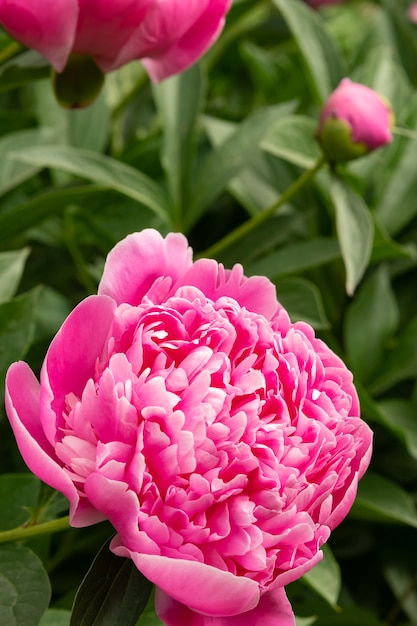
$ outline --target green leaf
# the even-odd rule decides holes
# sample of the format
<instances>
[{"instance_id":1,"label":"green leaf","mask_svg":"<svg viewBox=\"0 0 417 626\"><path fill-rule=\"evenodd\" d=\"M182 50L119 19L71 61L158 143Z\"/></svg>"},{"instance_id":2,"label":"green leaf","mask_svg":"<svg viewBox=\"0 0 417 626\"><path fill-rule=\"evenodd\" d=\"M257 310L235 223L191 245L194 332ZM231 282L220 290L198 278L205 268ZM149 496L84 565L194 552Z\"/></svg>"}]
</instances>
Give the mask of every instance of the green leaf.
<instances>
[{"instance_id":1,"label":"green leaf","mask_svg":"<svg viewBox=\"0 0 417 626\"><path fill-rule=\"evenodd\" d=\"M39 290L35 289L0 305L0 379L2 385L8 367L14 361L21 359L25 354L31 343L34 331L37 301L39 296Z\"/></svg>"},{"instance_id":2,"label":"green leaf","mask_svg":"<svg viewBox=\"0 0 417 626\"><path fill-rule=\"evenodd\" d=\"M221 145L210 152L200 165L196 173L188 216L187 228L191 227L197 220L205 209L227 186L232 179L251 163L253 152L257 147L268 127L281 115L287 113L292 103L260 109L243 121L236 129Z\"/></svg>"},{"instance_id":3,"label":"green leaf","mask_svg":"<svg viewBox=\"0 0 417 626\"><path fill-rule=\"evenodd\" d=\"M3 195L24 181L34 176L41 169L41 165L27 162L17 161L13 158L14 152L19 150L26 151L28 146L32 146L34 150L38 146L42 146L53 143L57 136L57 130L48 128L24 130L8 134L0 139L0 194Z\"/></svg>"},{"instance_id":4,"label":"green leaf","mask_svg":"<svg viewBox=\"0 0 417 626\"><path fill-rule=\"evenodd\" d=\"M310 324L315 328L319 329L328 327L329 323L327 319L320 293L316 286L308 280L297 278L292 279L288 279L277 281L277 293L279 302L283 305L288 312L292 322L299 321L304 321Z\"/></svg>"},{"instance_id":5,"label":"green leaf","mask_svg":"<svg viewBox=\"0 0 417 626\"><path fill-rule=\"evenodd\" d=\"M382 418L380 421L401 441L404 443L408 451L413 458L417 460L417 407L406 400L398 398L388 398L378 402L377 406Z\"/></svg>"},{"instance_id":6,"label":"green leaf","mask_svg":"<svg viewBox=\"0 0 417 626\"><path fill-rule=\"evenodd\" d=\"M29 252L29 248L23 248L25 249L14 251L0 252L0 303L4 302L10 299L15 293L19 284Z\"/></svg>"},{"instance_id":7,"label":"green leaf","mask_svg":"<svg viewBox=\"0 0 417 626\"><path fill-rule=\"evenodd\" d=\"M40 54L32 50L25 51L0 66L0 92L6 91L49 76L50 74L50 65Z\"/></svg>"},{"instance_id":8,"label":"green leaf","mask_svg":"<svg viewBox=\"0 0 417 626\"><path fill-rule=\"evenodd\" d=\"M341 585L341 574L339 566L330 549L328 546L323 546L324 558L308 572L303 576L301 580L326 600L329 604L335 608L337 607L337 601L340 593Z\"/></svg>"},{"instance_id":9,"label":"green leaf","mask_svg":"<svg viewBox=\"0 0 417 626\"><path fill-rule=\"evenodd\" d=\"M109 550L110 540L108 540L100 550L93 562L76 595L72 611L70 626L135 626L147 603L154 585L144 577L135 566L132 560L117 556Z\"/></svg>"},{"instance_id":10,"label":"green leaf","mask_svg":"<svg viewBox=\"0 0 417 626\"><path fill-rule=\"evenodd\" d=\"M379 475L368 472L361 480L359 484L358 493L350 514L354 518L387 523L405 524L417 528L417 514L415 505L412 498L408 493L395 483L388 479Z\"/></svg>"},{"instance_id":11,"label":"green leaf","mask_svg":"<svg viewBox=\"0 0 417 626\"><path fill-rule=\"evenodd\" d=\"M307 169L312 168L320 157L321 151L318 144L315 139L315 134L317 127L317 120L299 115L294 115L281 118L270 127L260 143L260 147L264 150L289 162Z\"/></svg>"},{"instance_id":12,"label":"green leaf","mask_svg":"<svg viewBox=\"0 0 417 626\"><path fill-rule=\"evenodd\" d=\"M275 251L246 266L246 273L250 275L265 275L272 280L290 274L303 272L330 262L340 258L340 251L338 243L335 239L325 238L318 238L313 240L294 243L283 246L279 248Z\"/></svg>"},{"instance_id":13,"label":"green leaf","mask_svg":"<svg viewBox=\"0 0 417 626\"><path fill-rule=\"evenodd\" d=\"M13 158L20 162L31 164L39 168L54 168L108 187L117 191L145 205L166 221L168 220L167 211L167 200L161 187L146 175L132 167L108 156L98 154L82 149L66 146L51 146L35 148L27 147L23 150L17 150L13 152Z\"/></svg>"},{"instance_id":14,"label":"green leaf","mask_svg":"<svg viewBox=\"0 0 417 626\"><path fill-rule=\"evenodd\" d=\"M374 230L374 225L371 214L362 197L355 192L338 177L332 176L330 189L335 209L337 234L346 271L346 290L348 294L352 295L357 285L361 279L367 267L371 255Z\"/></svg>"},{"instance_id":15,"label":"green leaf","mask_svg":"<svg viewBox=\"0 0 417 626\"><path fill-rule=\"evenodd\" d=\"M368 280L364 282L355 298L348 308L345 319L345 344L348 357L355 374L365 383L370 380L380 366L386 352L387 340L393 335L397 328L399 320L399 309L391 286L389 272L387 266L381 265Z\"/></svg>"},{"instance_id":16,"label":"green leaf","mask_svg":"<svg viewBox=\"0 0 417 626\"><path fill-rule=\"evenodd\" d=\"M71 615L70 611L62 609L48 609L44 614L38 626L70 626L70 619Z\"/></svg>"},{"instance_id":17,"label":"green leaf","mask_svg":"<svg viewBox=\"0 0 417 626\"><path fill-rule=\"evenodd\" d=\"M50 585L48 577L39 558L30 550L22 545L14 544L0 545L0 622L2 626L38 626L42 615L48 607L50 596Z\"/></svg>"},{"instance_id":18,"label":"green leaf","mask_svg":"<svg viewBox=\"0 0 417 626\"><path fill-rule=\"evenodd\" d=\"M347 70L344 65L340 52L336 44L324 27L324 23L317 12L311 9L300 0L272 0L280 11L293 35L299 48L313 89L319 102L323 102L336 87L342 78L347 75Z\"/></svg>"},{"instance_id":19,"label":"green leaf","mask_svg":"<svg viewBox=\"0 0 417 626\"><path fill-rule=\"evenodd\" d=\"M82 185L84 186L62 189L53 189L34 198L0 213L0 242L21 234L28 229L38 224L44 220L58 213L71 204L82 203L92 197L96 197L105 190L105 187L96 185Z\"/></svg>"},{"instance_id":20,"label":"green leaf","mask_svg":"<svg viewBox=\"0 0 417 626\"><path fill-rule=\"evenodd\" d=\"M30 510L35 509L40 493L40 480L31 474L5 474L0 476L0 531L16 528L29 520L30 516Z\"/></svg>"},{"instance_id":21,"label":"green leaf","mask_svg":"<svg viewBox=\"0 0 417 626\"><path fill-rule=\"evenodd\" d=\"M396 344L384 362L379 375L369 386L370 393L379 394L389 389L399 382L413 378L417 375L417 317L415 317L398 337Z\"/></svg>"},{"instance_id":22,"label":"green leaf","mask_svg":"<svg viewBox=\"0 0 417 626\"><path fill-rule=\"evenodd\" d=\"M367 610L356 606L349 606L345 607L341 607L337 613L322 615L314 622L314 626L386 626L386 622L381 622L374 614Z\"/></svg>"},{"instance_id":23,"label":"green leaf","mask_svg":"<svg viewBox=\"0 0 417 626\"><path fill-rule=\"evenodd\" d=\"M196 125L202 102L203 90L203 79L200 64L196 64L186 71L152 86L162 123L164 139L161 155L161 161L167 177L170 194L174 210L174 221L181 223L181 214L187 206L188 188L192 183L191 166L194 149Z\"/></svg>"}]
</instances>

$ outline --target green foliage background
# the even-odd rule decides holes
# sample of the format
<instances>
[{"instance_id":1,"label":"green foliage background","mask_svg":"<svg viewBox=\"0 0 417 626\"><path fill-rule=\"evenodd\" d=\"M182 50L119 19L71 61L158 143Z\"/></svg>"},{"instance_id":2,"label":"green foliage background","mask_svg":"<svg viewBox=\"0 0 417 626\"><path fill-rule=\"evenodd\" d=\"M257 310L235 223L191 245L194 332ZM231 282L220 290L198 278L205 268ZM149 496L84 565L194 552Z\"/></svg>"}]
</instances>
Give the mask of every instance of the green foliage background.
<instances>
[{"instance_id":1,"label":"green foliage background","mask_svg":"<svg viewBox=\"0 0 417 626\"><path fill-rule=\"evenodd\" d=\"M0 387L10 362L24 357L38 373L50 340L75 304L96 289L107 251L127 233L151 226L161 231L180 230L186 234L197 255L213 256L226 265L241 262L247 274L265 274L276 284L278 296L294 320L306 319L353 370L365 419L375 431L375 450L369 473L362 479L355 505L345 522L333 533L321 564L287 589L300 626L417 626L417 147L417 27L406 20L407 0L353 1L315 13L300 0L235 0L223 35L198 66L153 87L137 61L106 77L105 91L89 109L66 112L55 103L46 63L35 52L22 50L3 33L0 37ZM113 532L106 523L94 527L0 545L0 623L5 626L68 626L74 594L100 546ZM393 104L398 126L412 133L397 135L391 145L334 172L325 167L267 219L257 219L320 157L314 135L321 104L345 75L384 94ZM0 422L0 531L65 515L66 501L29 474L19 454L3 411ZM146 626L158 624L151 603L139 621ZM244 236L223 238L248 220L252 220Z\"/></svg>"}]
</instances>

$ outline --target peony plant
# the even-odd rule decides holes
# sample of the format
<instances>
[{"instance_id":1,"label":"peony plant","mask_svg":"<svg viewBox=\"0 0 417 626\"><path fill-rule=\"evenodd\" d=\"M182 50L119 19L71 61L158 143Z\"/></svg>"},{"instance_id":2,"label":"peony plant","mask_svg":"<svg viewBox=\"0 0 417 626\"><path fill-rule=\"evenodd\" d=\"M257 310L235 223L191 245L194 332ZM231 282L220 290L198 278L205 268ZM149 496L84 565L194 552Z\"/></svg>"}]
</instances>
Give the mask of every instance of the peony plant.
<instances>
[{"instance_id":1,"label":"peony plant","mask_svg":"<svg viewBox=\"0 0 417 626\"><path fill-rule=\"evenodd\" d=\"M0 0L0 22L11 35L23 44L40 52L58 73L63 71L72 52L91 57L103 73L111 72L134 59L141 59L152 80L158 81L183 70L196 61L217 38L224 24L224 18L232 0L201 0L197 3L190 0L99 0L56 0L52 3L46 0Z\"/></svg>"},{"instance_id":2,"label":"peony plant","mask_svg":"<svg viewBox=\"0 0 417 626\"><path fill-rule=\"evenodd\" d=\"M294 616L283 587L309 571L322 557L321 547L352 506L359 480L370 462L372 433L359 416L359 403L349 370L305 322L293 322L277 300L273 284L265 277L245 277L239 264L228 270L210 258L194 261L185 236L172 233L165 238L152 228L128 236L109 253L97 294L83 300L68 317L51 344L42 367L40 384L26 362L16 362L9 368L6 381L6 410L23 458L34 474L69 498L71 525L80 528L108 518L118 533L110 545L115 554L132 559L139 570L156 585L156 611L166 626L257 626L294 626Z\"/></svg>"},{"instance_id":3,"label":"peony plant","mask_svg":"<svg viewBox=\"0 0 417 626\"><path fill-rule=\"evenodd\" d=\"M317 132L317 138L328 161L348 161L362 156L392 141L392 129L394 125L394 115L390 103L382 96L367 86L357 83L345 77L331 94L323 106L320 116Z\"/></svg>"}]
</instances>

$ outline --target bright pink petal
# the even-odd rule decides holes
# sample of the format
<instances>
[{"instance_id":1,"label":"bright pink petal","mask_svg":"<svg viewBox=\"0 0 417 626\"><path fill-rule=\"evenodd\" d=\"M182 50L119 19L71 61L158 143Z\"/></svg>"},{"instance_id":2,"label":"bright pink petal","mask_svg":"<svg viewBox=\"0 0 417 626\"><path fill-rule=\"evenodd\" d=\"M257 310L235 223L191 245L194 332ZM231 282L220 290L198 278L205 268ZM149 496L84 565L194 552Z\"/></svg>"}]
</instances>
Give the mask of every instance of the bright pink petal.
<instances>
[{"instance_id":1,"label":"bright pink petal","mask_svg":"<svg viewBox=\"0 0 417 626\"><path fill-rule=\"evenodd\" d=\"M113 248L108 255L102 278L97 292L102 295L110 295L118 304L125 303L133 305L139 304L157 278L168 277L169 281L168 289L179 280L192 264L192 252L185 237L178 233L170 233L165 239L154 229L145 229L139 233L135 233L127 237Z\"/></svg>"},{"instance_id":2,"label":"bright pink petal","mask_svg":"<svg viewBox=\"0 0 417 626\"><path fill-rule=\"evenodd\" d=\"M40 389L39 383L28 365L23 362L16 362L9 368L6 378L6 391L5 398L7 414L21 454L29 468L33 473L46 483L64 494L70 502L71 524L78 526L87 525L102 520L102 516L95 511L87 500L80 501L78 493L73 483L59 464L53 449L45 436L39 420L40 405L39 401Z\"/></svg>"},{"instance_id":3,"label":"bright pink petal","mask_svg":"<svg viewBox=\"0 0 417 626\"><path fill-rule=\"evenodd\" d=\"M170 0L160 4L154 11L150 11L149 15L144 25L144 34L146 40L157 42L157 48L153 49L144 61L145 66L153 81L157 82L169 76L182 71L198 60L203 54L216 40L224 26L225 16L231 4L231 0L196 0L185 3L181 0Z\"/></svg>"},{"instance_id":4,"label":"bright pink petal","mask_svg":"<svg viewBox=\"0 0 417 626\"><path fill-rule=\"evenodd\" d=\"M150 7L155 4L155 0L105 0L77 0L80 7L80 13L74 47L74 51L91 55L102 70L107 72L116 67L115 61L126 43L139 28Z\"/></svg>"},{"instance_id":5,"label":"bright pink petal","mask_svg":"<svg viewBox=\"0 0 417 626\"><path fill-rule=\"evenodd\" d=\"M51 344L44 362L41 374L41 422L45 433L51 444L55 444L56 430L60 425L59 421L65 409L66 396L71 393L80 398L87 381L95 376L97 363L106 349L116 307L115 301L105 296L92 296L82 301L67 318Z\"/></svg>"},{"instance_id":6,"label":"bright pink petal","mask_svg":"<svg viewBox=\"0 0 417 626\"><path fill-rule=\"evenodd\" d=\"M174 600L165 594L161 589L156 588L155 605L157 614L166 626L283 626L295 626L294 615L284 589L280 588L272 592L265 593L261 598L257 606L253 609L234 616L219 616L205 615L192 611L189 607ZM213 598L213 607L215 602Z\"/></svg>"},{"instance_id":7,"label":"bright pink petal","mask_svg":"<svg viewBox=\"0 0 417 626\"><path fill-rule=\"evenodd\" d=\"M185 604L193 610L219 617L236 615L244 611L250 611L258 605L259 599L259 589L258 584L248 578L234 576L233 574L199 562L172 558L155 555L138 553L121 546L111 549L117 554L132 558L139 570L167 594L181 604Z\"/></svg>"},{"instance_id":8,"label":"bright pink petal","mask_svg":"<svg viewBox=\"0 0 417 626\"><path fill-rule=\"evenodd\" d=\"M261 314L270 321L282 306L277 302L275 286L265 277L255 276L248 278L244 276L242 266L238 264L234 266L232 270L225 270L222 265L213 260L207 259L199 259L181 279L178 286L185 285L198 287L208 298L214 301L225 295L236 300L242 306L253 312Z\"/></svg>"},{"instance_id":9,"label":"bright pink petal","mask_svg":"<svg viewBox=\"0 0 417 626\"><path fill-rule=\"evenodd\" d=\"M0 22L11 35L25 46L35 49L49 61L56 71L62 71L72 48L74 40L78 16L78 2L74 0L54 0L50 2L43 0L0 0Z\"/></svg>"}]
</instances>

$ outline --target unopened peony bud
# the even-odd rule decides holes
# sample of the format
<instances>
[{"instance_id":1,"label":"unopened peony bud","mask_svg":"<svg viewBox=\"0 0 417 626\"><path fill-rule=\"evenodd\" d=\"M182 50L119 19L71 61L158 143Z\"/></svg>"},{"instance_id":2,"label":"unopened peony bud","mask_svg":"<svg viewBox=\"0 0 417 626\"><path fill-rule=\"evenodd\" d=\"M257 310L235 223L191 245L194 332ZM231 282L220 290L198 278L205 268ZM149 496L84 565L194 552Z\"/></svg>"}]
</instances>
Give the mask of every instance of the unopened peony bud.
<instances>
[{"instance_id":1,"label":"unopened peony bud","mask_svg":"<svg viewBox=\"0 0 417 626\"><path fill-rule=\"evenodd\" d=\"M325 155L330 162L347 161L360 157L392 141L392 136L391 132L394 124L394 116L392 108L388 101L382 96L368 87L350 80L346 78L342 80L336 90L330 95L323 108L320 116L317 137Z\"/></svg>"}]
</instances>

